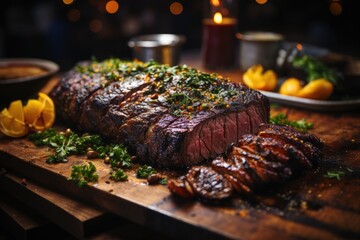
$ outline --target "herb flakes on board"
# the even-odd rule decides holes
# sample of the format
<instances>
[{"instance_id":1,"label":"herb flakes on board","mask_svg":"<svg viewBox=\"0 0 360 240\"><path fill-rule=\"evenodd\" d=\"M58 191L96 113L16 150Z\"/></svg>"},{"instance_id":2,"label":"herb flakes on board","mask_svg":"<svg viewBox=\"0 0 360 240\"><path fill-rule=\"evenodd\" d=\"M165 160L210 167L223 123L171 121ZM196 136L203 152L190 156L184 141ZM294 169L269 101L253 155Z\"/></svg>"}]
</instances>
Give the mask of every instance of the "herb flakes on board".
<instances>
[{"instance_id":1,"label":"herb flakes on board","mask_svg":"<svg viewBox=\"0 0 360 240\"><path fill-rule=\"evenodd\" d=\"M67 157L73 155L79 155L86 154L89 148L99 157L103 159L109 156L111 166L114 168L127 168L131 167L131 158L124 146L120 144L106 144L100 136L87 134L79 135L68 129L64 132L58 132L52 128L46 130L43 132L36 133L29 135L29 140L38 146L47 146L55 149L55 154L48 157L47 163L56 163L67 162Z\"/></svg>"},{"instance_id":2,"label":"herb flakes on board","mask_svg":"<svg viewBox=\"0 0 360 240\"><path fill-rule=\"evenodd\" d=\"M145 179L149 177L151 175L157 173L157 171L153 168L152 167L147 165L142 165L144 166L140 166L137 170L136 173L136 177L139 178Z\"/></svg>"},{"instance_id":3,"label":"herb flakes on board","mask_svg":"<svg viewBox=\"0 0 360 240\"><path fill-rule=\"evenodd\" d=\"M309 122L304 119L299 120L295 121L292 121L288 119L288 116L283 113L280 113L276 115L270 117L270 123L272 124L279 125L290 126L295 128L301 131L306 132L309 130L310 130L313 128L314 124Z\"/></svg>"},{"instance_id":4,"label":"herb flakes on board","mask_svg":"<svg viewBox=\"0 0 360 240\"><path fill-rule=\"evenodd\" d=\"M96 172L96 167L90 162L88 162L88 165L78 165L72 166L72 170L71 175L68 179L69 180L71 180L75 182L77 186L82 187L86 186L89 182L95 182L97 181L99 176L98 175Z\"/></svg>"}]
</instances>

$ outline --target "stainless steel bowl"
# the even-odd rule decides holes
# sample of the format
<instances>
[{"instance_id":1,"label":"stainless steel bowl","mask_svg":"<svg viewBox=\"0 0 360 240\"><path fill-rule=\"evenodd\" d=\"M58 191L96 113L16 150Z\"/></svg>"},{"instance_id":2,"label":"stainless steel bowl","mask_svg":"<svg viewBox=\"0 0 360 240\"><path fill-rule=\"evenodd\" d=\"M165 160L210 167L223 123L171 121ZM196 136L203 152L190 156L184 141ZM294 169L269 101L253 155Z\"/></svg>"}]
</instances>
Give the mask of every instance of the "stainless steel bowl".
<instances>
[{"instance_id":1,"label":"stainless steel bowl","mask_svg":"<svg viewBox=\"0 0 360 240\"><path fill-rule=\"evenodd\" d=\"M133 48L133 57L139 60L144 61L148 61L153 60L160 63L168 64L172 66L178 64L180 60L180 55L181 47L186 40L184 36L180 35L168 34L154 34L150 35L144 35L133 38L128 42L129 47Z\"/></svg>"},{"instance_id":2,"label":"stainless steel bowl","mask_svg":"<svg viewBox=\"0 0 360 240\"><path fill-rule=\"evenodd\" d=\"M257 64L261 64L266 69L277 69L277 59L284 37L280 34L275 33L271 32L246 32L244 33L238 33L236 37L240 40L239 57L239 63L242 70L246 70L250 67Z\"/></svg>"}]
</instances>

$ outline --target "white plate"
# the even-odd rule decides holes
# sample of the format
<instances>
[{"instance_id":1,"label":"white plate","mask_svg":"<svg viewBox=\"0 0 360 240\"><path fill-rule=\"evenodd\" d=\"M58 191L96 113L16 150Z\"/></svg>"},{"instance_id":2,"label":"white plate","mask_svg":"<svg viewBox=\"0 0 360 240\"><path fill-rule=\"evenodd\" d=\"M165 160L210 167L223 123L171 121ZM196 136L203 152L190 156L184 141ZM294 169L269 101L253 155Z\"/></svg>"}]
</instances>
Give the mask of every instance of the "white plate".
<instances>
[{"instance_id":1,"label":"white plate","mask_svg":"<svg viewBox=\"0 0 360 240\"><path fill-rule=\"evenodd\" d=\"M259 91L263 94L268 97L271 103L277 103L309 110L326 111L341 111L356 110L360 110L360 99L346 100L336 100L338 101L330 100L315 100L283 95L278 93L265 91Z\"/></svg>"}]
</instances>

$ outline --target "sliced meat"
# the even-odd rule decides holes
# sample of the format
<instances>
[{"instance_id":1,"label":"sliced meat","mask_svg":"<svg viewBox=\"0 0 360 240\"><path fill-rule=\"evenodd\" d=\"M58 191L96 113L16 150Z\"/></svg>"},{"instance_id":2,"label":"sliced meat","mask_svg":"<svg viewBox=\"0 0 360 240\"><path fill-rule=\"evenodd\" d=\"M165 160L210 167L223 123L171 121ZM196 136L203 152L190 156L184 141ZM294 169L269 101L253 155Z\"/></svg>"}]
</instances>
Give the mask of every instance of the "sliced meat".
<instances>
[{"instance_id":1,"label":"sliced meat","mask_svg":"<svg viewBox=\"0 0 360 240\"><path fill-rule=\"evenodd\" d=\"M267 186L284 182L303 170L313 167L315 161L315 157L320 156L322 146L318 138L309 134L301 133L291 128L268 125L260 125L260 132L256 135L250 134L246 134L242 136L237 143L232 145L223 155L215 158L211 163L211 169L222 176L229 181L235 192L245 195L252 194ZM218 196L210 192L208 186L197 185L196 188L192 186L192 190L198 192L203 191L208 194L212 194L212 197L217 198ZM209 167L196 167L189 171L186 176L186 180L190 182L188 176L197 175L203 168L210 172Z\"/></svg>"},{"instance_id":2,"label":"sliced meat","mask_svg":"<svg viewBox=\"0 0 360 240\"><path fill-rule=\"evenodd\" d=\"M271 130L272 131L277 131L281 133L285 133L290 134L293 136L306 142L308 142L312 144L316 147L318 148L322 148L324 145L324 144L318 137L313 134L309 133L300 132L289 126L280 126L272 124L265 123L261 123L263 124L260 124L259 132L264 131L266 132Z\"/></svg>"},{"instance_id":3,"label":"sliced meat","mask_svg":"<svg viewBox=\"0 0 360 240\"><path fill-rule=\"evenodd\" d=\"M167 184L170 191L179 196L185 198L190 198L194 197L194 193L188 182L186 181L186 177L184 176L182 176L176 179L172 179L168 180Z\"/></svg>"},{"instance_id":4,"label":"sliced meat","mask_svg":"<svg viewBox=\"0 0 360 240\"><path fill-rule=\"evenodd\" d=\"M233 191L233 189L230 183L226 178L209 167L200 166L200 167L196 166L191 168L186 175L186 179L191 187L195 195L205 199L218 200L224 199L230 197Z\"/></svg>"}]
</instances>

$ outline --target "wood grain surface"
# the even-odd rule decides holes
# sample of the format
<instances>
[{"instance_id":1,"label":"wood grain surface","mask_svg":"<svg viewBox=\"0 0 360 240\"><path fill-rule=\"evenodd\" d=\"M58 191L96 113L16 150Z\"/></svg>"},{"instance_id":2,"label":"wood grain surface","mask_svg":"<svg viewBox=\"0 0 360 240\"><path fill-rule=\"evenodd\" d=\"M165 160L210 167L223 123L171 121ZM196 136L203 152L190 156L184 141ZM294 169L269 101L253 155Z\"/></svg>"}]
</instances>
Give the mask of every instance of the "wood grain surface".
<instances>
[{"instance_id":1,"label":"wood grain surface","mask_svg":"<svg viewBox=\"0 0 360 240\"><path fill-rule=\"evenodd\" d=\"M190 239L218 239L222 238L239 239L267 239L281 236L283 240L300 238L305 239L359 239L360 233L360 113L349 113L323 114L286 108L276 108L271 113L282 112L288 114L290 119L298 119L305 118L309 121L316 123L312 132L321 138L325 143L324 155L320 160L317 168L282 185L270 187L250 198L236 196L225 202L216 205L193 200L180 199L171 195L166 186L161 185L149 186L146 181L135 178L135 170L137 166L128 171L130 181L124 182L115 182L109 179L110 168L99 159L92 160L99 174L99 181L84 188L79 188L66 179L70 176L71 166L82 164L88 161L84 156L71 156L68 163L60 164L47 164L45 160L52 150L45 148L38 148L26 139L11 139L4 137L0 137L0 165L21 174L26 177L56 190L84 200L139 224L155 229L175 238ZM323 177L329 171L341 171L345 173L340 179ZM161 172L172 178L181 172Z\"/></svg>"},{"instance_id":2,"label":"wood grain surface","mask_svg":"<svg viewBox=\"0 0 360 240\"><path fill-rule=\"evenodd\" d=\"M125 221L96 206L92 206L83 202L68 197L43 187L35 183L28 179L20 177L12 173L0 174L0 187L6 194L8 196L18 199L29 209L31 209L52 222L80 240L81 239L110 228Z\"/></svg>"},{"instance_id":3,"label":"wood grain surface","mask_svg":"<svg viewBox=\"0 0 360 240\"><path fill-rule=\"evenodd\" d=\"M0 191L0 239L3 239L2 234L6 233L10 235L14 239L20 240L24 240L53 239L59 239L65 236L65 232L55 225L51 223L39 214L20 202L15 198L11 197L7 192ZM17 197L23 197L22 195Z\"/></svg>"}]
</instances>

